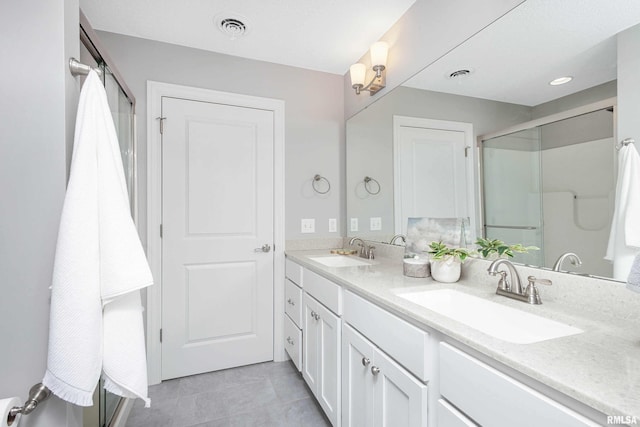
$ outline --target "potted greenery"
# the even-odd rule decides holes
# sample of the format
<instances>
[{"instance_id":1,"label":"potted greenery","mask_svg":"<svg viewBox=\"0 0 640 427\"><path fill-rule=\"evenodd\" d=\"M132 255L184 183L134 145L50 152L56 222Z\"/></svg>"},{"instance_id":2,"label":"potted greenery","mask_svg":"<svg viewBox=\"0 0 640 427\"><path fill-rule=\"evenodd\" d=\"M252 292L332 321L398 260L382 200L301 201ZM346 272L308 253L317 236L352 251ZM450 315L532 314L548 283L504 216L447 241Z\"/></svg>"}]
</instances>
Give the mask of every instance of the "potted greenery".
<instances>
[{"instance_id":1,"label":"potted greenery","mask_svg":"<svg viewBox=\"0 0 640 427\"><path fill-rule=\"evenodd\" d=\"M461 265L470 253L464 248L455 248L449 247L441 242L433 242L429 245L429 249L431 268L431 274L434 280L445 283L453 283L459 280L461 273Z\"/></svg>"},{"instance_id":2,"label":"potted greenery","mask_svg":"<svg viewBox=\"0 0 640 427\"><path fill-rule=\"evenodd\" d=\"M521 244L517 244L509 245L498 239L494 239L478 238L475 243L479 248L477 251L482 257L486 259L509 258L513 258L515 253L526 253L530 250L537 250L540 248L533 246L528 246L526 247Z\"/></svg>"}]
</instances>

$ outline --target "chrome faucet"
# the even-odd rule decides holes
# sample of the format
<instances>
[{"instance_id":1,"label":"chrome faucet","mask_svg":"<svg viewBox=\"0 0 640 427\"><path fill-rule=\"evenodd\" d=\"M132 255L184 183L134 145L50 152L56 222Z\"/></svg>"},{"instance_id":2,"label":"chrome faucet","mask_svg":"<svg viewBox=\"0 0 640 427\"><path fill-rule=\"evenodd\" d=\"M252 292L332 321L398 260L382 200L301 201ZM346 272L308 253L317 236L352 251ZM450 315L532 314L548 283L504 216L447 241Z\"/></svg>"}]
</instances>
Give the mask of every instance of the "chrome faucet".
<instances>
[{"instance_id":1,"label":"chrome faucet","mask_svg":"<svg viewBox=\"0 0 640 427\"><path fill-rule=\"evenodd\" d=\"M391 245L395 244L395 241L399 239L406 245L406 238L405 236L401 234L398 234L394 236L393 237L388 244L392 244Z\"/></svg>"},{"instance_id":2,"label":"chrome faucet","mask_svg":"<svg viewBox=\"0 0 640 427\"><path fill-rule=\"evenodd\" d=\"M360 247L359 251L359 256L363 258L367 258L367 252L366 245L363 240L357 237L352 237L349 242L349 246L353 246L356 241L360 242L356 245Z\"/></svg>"},{"instance_id":3,"label":"chrome faucet","mask_svg":"<svg viewBox=\"0 0 640 427\"><path fill-rule=\"evenodd\" d=\"M567 253L562 254L555 263L553 267L553 271L558 271L556 272L562 271L562 266L564 261L567 259L575 266L579 266L583 264L580 258L577 254L571 252L567 252Z\"/></svg>"},{"instance_id":4,"label":"chrome faucet","mask_svg":"<svg viewBox=\"0 0 640 427\"><path fill-rule=\"evenodd\" d=\"M533 276L528 276L528 287L523 291L521 281L518 273L512 263L505 259L498 259L491 264L488 270L489 275L500 275L498 286L496 290L496 294L532 304L542 304L536 284L548 285L552 285L552 281L545 279L538 279ZM503 264L506 264L511 276L511 283L507 277L507 272L502 270L498 270L498 267Z\"/></svg>"}]
</instances>

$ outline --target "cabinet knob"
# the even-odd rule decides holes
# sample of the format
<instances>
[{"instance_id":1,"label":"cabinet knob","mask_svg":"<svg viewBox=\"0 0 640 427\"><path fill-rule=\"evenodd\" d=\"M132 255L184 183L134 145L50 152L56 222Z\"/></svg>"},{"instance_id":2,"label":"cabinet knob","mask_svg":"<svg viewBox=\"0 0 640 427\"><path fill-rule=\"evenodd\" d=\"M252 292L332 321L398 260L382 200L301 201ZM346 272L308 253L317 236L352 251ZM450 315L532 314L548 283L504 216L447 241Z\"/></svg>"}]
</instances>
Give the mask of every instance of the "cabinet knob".
<instances>
[{"instance_id":1,"label":"cabinet knob","mask_svg":"<svg viewBox=\"0 0 640 427\"><path fill-rule=\"evenodd\" d=\"M318 314L314 314L314 317L316 321L320 319L320 316Z\"/></svg>"},{"instance_id":2,"label":"cabinet knob","mask_svg":"<svg viewBox=\"0 0 640 427\"><path fill-rule=\"evenodd\" d=\"M379 368L376 366L372 366L371 369L372 374L375 376L377 376L380 372L380 368Z\"/></svg>"},{"instance_id":3,"label":"cabinet knob","mask_svg":"<svg viewBox=\"0 0 640 427\"><path fill-rule=\"evenodd\" d=\"M362 360L362 365L366 367L367 366L370 364L370 359L365 357L363 357Z\"/></svg>"},{"instance_id":4,"label":"cabinet knob","mask_svg":"<svg viewBox=\"0 0 640 427\"><path fill-rule=\"evenodd\" d=\"M287 301L290 305L295 306L295 304L290 297Z\"/></svg>"},{"instance_id":5,"label":"cabinet knob","mask_svg":"<svg viewBox=\"0 0 640 427\"><path fill-rule=\"evenodd\" d=\"M288 338L287 336L287 342L291 345L295 344L294 343L293 339L289 336Z\"/></svg>"},{"instance_id":6,"label":"cabinet knob","mask_svg":"<svg viewBox=\"0 0 640 427\"><path fill-rule=\"evenodd\" d=\"M310 314L311 317L315 319L316 315L317 314L313 311L311 311Z\"/></svg>"}]
</instances>

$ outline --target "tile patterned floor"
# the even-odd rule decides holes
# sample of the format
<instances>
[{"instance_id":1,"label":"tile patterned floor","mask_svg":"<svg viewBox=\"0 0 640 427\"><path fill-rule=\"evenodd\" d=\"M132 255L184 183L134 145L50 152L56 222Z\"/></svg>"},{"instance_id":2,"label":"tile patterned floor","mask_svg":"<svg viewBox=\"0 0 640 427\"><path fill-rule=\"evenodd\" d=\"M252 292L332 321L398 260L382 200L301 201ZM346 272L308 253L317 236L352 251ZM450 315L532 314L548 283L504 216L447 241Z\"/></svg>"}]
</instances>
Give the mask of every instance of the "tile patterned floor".
<instances>
[{"instance_id":1,"label":"tile patterned floor","mask_svg":"<svg viewBox=\"0 0 640 427\"><path fill-rule=\"evenodd\" d=\"M300 374L290 362L268 362L264 363L171 380L150 387L149 392L152 403L151 408L145 409L138 399L127 421L126 427L220 427L224 426L263 427L326 427L330 424Z\"/></svg>"}]
</instances>

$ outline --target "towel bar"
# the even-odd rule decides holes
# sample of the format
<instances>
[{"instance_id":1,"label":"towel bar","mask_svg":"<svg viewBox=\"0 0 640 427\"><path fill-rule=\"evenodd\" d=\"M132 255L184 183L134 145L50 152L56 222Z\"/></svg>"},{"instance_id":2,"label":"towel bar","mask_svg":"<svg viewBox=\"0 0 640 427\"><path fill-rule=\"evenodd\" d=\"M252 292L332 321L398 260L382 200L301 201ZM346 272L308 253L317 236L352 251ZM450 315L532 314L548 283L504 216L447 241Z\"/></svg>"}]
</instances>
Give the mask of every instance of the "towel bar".
<instances>
[{"instance_id":1,"label":"towel bar","mask_svg":"<svg viewBox=\"0 0 640 427\"><path fill-rule=\"evenodd\" d=\"M71 74L75 77L81 75L88 75L91 69L95 70L98 74L98 75L102 77L102 70L98 68L93 68L88 65L82 63L73 57L69 59L69 67Z\"/></svg>"},{"instance_id":2,"label":"towel bar","mask_svg":"<svg viewBox=\"0 0 640 427\"><path fill-rule=\"evenodd\" d=\"M19 415L17 414L27 415L34 411L38 405L50 397L51 391L45 386L41 382L31 387L29 392L29 396L27 400L23 406L17 406L12 408L9 413L9 418L14 419Z\"/></svg>"},{"instance_id":3,"label":"towel bar","mask_svg":"<svg viewBox=\"0 0 640 427\"><path fill-rule=\"evenodd\" d=\"M632 138L625 138L616 145L616 149L619 150L623 147L635 143L635 140Z\"/></svg>"}]
</instances>

